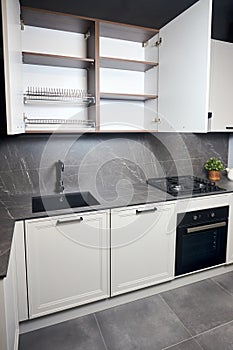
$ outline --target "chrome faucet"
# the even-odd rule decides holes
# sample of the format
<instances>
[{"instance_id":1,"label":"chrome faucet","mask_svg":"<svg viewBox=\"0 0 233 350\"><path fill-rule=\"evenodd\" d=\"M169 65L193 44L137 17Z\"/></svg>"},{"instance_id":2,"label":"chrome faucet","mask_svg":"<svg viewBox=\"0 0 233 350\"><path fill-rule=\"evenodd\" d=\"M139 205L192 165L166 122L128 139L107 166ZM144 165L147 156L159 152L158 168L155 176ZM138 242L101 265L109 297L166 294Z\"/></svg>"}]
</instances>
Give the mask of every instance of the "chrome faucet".
<instances>
[{"instance_id":1,"label":"chrome faucet","mask_svg":"<svg viewBox=\"0 0 233 350\"><path fill-rule=\"evenodd\" d=\"M56 192L62 194L64 190L64 186L62 176L62 172L64 172L64 163L60 160L59 159L56 163Z\"/></svg>"}]
</instances>

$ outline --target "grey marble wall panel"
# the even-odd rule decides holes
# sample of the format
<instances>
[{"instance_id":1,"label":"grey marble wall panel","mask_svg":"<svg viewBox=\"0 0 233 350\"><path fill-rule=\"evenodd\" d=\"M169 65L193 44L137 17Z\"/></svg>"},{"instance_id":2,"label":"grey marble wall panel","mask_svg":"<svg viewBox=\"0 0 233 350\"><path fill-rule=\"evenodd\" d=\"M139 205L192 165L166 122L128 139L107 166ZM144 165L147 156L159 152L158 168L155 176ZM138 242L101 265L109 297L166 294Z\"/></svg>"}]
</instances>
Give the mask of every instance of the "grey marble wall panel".
<instances>
[{"instance_id":1,"label":"grey marble wall panel","mask_svg":"<svg viewBox=\"0 0 233 350\"><path fill-rule=\"evenodd\" d=\"M23 193L54 193L56 177L56 161L60 159L65 162L64 183L66 191L88 190L92 188L96 190L118 192L116 189L127 190L131 191L134 184L144 183L148 177L159 177L192 174L198 176L207 176L203 167L206 160L212 156L219 158L227 165L228 153L228 133L198 134L177 134L173 133L139 134L112 134L60 135L27 135L3 137L0 141L0 194Z\"/></svg>"}]
</instances>

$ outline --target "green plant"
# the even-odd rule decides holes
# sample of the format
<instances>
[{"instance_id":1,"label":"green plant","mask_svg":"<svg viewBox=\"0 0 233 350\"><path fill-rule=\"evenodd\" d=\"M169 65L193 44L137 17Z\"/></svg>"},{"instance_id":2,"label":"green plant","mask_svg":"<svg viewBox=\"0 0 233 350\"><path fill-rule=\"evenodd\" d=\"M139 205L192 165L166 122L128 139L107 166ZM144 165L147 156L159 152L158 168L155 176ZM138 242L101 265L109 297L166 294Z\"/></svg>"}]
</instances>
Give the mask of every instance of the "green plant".
<instances>
[{"instance_id":1,"label":"green plant","mask_svg":"<svg viewBox=\"0 0 233 350\"><path fill-rule=\"evenodd\" d=\"M225 168L222 163L220 159L219 161L217 158L212 157L205 163L204 168L208 171L221 171L225 170Z\"/></svg>"}]
</instances>

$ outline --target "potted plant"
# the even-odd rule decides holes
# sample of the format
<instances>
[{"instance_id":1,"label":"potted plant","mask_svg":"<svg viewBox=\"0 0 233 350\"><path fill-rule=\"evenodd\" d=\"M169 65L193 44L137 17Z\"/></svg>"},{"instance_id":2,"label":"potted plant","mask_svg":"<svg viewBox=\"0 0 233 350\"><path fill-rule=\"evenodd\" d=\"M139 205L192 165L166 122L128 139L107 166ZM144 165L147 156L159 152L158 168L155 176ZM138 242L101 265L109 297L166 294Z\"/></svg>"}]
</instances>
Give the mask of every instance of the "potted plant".
<instances>
[{"instance_id":1,"label":"potted plant","mask_svg":"<svg viewBox=\"0 0 233 350\"><path fill-rule=\"evenodd\" d=\"M225 168L220 160L216 158L212 157L207 160L207 161L204 166L205 168L209 173L208 172L208 177L210 181L219 181L220 179L220 171L226 170L225 169Z\"/></svg>"}]
</instances>

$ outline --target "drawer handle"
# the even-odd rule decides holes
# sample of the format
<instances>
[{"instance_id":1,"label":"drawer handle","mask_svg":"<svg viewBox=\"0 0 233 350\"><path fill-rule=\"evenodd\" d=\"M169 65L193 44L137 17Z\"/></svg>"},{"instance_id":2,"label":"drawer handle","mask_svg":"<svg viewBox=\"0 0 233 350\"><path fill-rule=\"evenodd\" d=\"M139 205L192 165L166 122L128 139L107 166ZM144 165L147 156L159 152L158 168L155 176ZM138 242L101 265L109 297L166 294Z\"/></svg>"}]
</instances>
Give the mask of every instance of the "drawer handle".
<instances>
[{"instance_id":1,"label":"drawer handle","mask_svg":"<svg viewBox=\"0 0 233 350\"><path fill-rule=\"evenodd\" d=\"M233 128L233 126L226 126L227 131L228 130L232 130Z\"/></svg>"},{"instance_id":2,"label":"drawer handle","mask_svg":"<svg viewBox=\"0 0 233 350\"><path fill-rule=\"evenodd\" d=\"M83 217L78 217L80 218L66 219L61 219L57 220L56 225L66 224L68 223L72 223L79 222L79 223L83 221Z\"/></svg>"},{"instance_id":3,"label":"drawer handle","mask_svg":"<svg viewBox=\"0 0 233 350\"><path fill-rule=\"evenodd\" d=\"M157 211L157 208L150 208L152 209L148 209L136 210L136 215L147 213L151 213Z\"/></svg>"}]
</instances>

